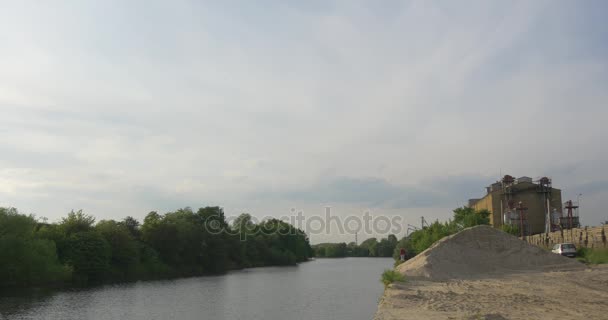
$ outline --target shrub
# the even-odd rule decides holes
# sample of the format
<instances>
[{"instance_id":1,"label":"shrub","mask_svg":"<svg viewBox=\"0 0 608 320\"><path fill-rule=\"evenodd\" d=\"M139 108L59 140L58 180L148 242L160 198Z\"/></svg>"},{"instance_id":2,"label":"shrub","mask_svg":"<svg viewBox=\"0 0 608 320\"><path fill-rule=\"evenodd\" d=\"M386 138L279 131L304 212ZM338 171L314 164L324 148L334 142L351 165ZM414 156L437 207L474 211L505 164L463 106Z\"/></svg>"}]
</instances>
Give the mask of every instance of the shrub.
<instances>
[{"instance_id":1,"label":"shrub","mask_svg":"<svg viewBox=\"0 0 608 320\"><path fill-rule=\"evenodd\" d=\"M443 223L436 221L413 232L407 237L402 238L395 247L393 257L396 261L400 259L400 249L405 248L407 252L406 259L409 259L427 249L435 242L445 237L456 233L466 228L481 225L489 225L489 220L490 212L486 210L481 210L477 211L471 208L465 207L453 209L453 219Z\"/></svg>"},{"instance_id":2,"label":"shrub","mask_svg":"<svg viewBox=\"0 0 608 320\"><path fill-rule=\"evenodd\" d=\"M579 248L577 251L577 259L582 262L589 264L604 264L608 263L608 249L604 248Z\"/></svg>"},{"instance_id":3,"label":"shrub","mask_svg":"<svg viewBox=\"0 0 608 320\"><path fill-rule=\"evenodd\" d=\"M406 261L402 261L399 259L397 260L395 260L394 265L395 268L401 264L405 262Z\"/></svg>"},{"instance_id":4,"label":"shrub","mask_svg":"<svg viewBox=\"0 0 608 320\"><path fill-rule=\"evenodd\" d=\"M515 225L508 225L504 224L506 225L502 225L500 229L504 232L505 232L514 236L515 236L519 237L520 235L519 227Z\"/></svg>"},{"instance_id":5,"label":"shrub","mask_svg":"<svg viewBox=\"0 0 608 320\"><path fill-rule=\"evenodd\" d=\"M394 270L386 269L382 274L381 278L381 282L384 284L385 288L390 284L394 282L403 282L405 281L405 277L400 273Z\"/></svg>"}]
</instances>

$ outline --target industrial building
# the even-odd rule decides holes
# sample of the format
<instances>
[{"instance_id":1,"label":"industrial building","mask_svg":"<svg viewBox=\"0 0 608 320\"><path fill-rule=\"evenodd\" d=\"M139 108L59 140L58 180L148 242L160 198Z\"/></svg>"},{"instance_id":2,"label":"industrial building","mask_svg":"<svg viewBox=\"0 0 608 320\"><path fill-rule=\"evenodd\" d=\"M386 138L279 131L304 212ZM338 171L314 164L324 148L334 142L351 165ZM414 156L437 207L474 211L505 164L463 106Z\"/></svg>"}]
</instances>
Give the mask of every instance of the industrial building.
<instances>
[{"instance_id":1,"label":"industrial building","mask_svg":"<svg viewBox=\"0 0 608 320\"><path fill-rule=\"evenodd\" d=\"M562 206L561 190L552 187L552 182L550 178L544 177L534 180L529 177L521 177L516 179L509 175L505 175L501 180L487 187L485 197L478 199L470 199L468 205L476 210L486 209L491 212L490 223L493 227L499 228L506 224L517 226L523 236L570 228L579 226L577 207L571 200ZM568 211L565 217L564 211Z\"/></svg>"}]
</instances>

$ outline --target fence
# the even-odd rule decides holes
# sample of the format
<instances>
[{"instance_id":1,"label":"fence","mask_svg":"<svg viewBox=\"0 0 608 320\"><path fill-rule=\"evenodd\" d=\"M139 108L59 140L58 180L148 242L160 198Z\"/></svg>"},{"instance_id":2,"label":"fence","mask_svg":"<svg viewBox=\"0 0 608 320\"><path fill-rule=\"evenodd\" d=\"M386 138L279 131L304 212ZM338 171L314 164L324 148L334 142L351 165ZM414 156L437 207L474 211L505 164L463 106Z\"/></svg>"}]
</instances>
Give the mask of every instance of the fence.
<instances>
[{"instance_id":1,"label":"fence","mask_svg":"<svg viewBox=\"0 0 608 320\"><path fill-rule=\"evenodd\" d=\"M605 227L608 226L601 226L597 227L593 227L575 228L548 233L538 234L525 237L528 243L543 247L551 248L554 244L561 243L574 243L578 248L582 247L593 248L604 248L608 247L607 243Z\"/></svg>"}]
</instances>

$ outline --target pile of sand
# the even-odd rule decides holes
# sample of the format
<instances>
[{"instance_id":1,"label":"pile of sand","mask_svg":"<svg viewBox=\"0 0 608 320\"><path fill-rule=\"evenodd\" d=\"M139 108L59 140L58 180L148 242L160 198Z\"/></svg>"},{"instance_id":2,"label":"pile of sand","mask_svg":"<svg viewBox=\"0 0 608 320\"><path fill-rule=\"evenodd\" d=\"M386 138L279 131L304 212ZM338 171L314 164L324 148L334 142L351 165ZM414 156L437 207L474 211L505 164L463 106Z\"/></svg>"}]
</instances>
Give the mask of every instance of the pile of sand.
<instances>
[{"instance_id":1,"label":"pile of sand","mask_svg":"<svg viewBox=\"0 0 608 320\"><path fill-rule=\"evenodd\" d=\"M408 276L429 278L435 280L458 279L468 279L496 275L523 272L533 272L579 270L587 268L574 259L552 253L530 244L504 232L488 226L476 226L440 240L432 246L415 257L398 266L397 270Z\"/></svg>"}]
</instances>

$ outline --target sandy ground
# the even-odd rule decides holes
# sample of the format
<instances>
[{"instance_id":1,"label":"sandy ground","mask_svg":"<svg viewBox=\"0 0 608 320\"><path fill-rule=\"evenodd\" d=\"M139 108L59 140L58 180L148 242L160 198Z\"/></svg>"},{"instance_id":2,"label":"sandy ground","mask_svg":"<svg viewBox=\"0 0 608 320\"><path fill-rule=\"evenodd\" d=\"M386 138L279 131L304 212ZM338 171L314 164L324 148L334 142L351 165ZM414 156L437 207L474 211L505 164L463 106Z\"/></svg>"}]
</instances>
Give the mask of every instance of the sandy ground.
<instances>
[{"instance_id":1,"label":"sandy ground","mask_svg":"<svg viewBox=\"0 0 608 320\"><path fill-rule=\"evenodd\" d=\"M608 319L608 266L598 266L590 269L575 271L521 273L461 280L432 281L425 278L410 278L404 283L392 284L385 292L380 302L375 320L402 319L572 319Z\"/></svg>"}]
</instances>

